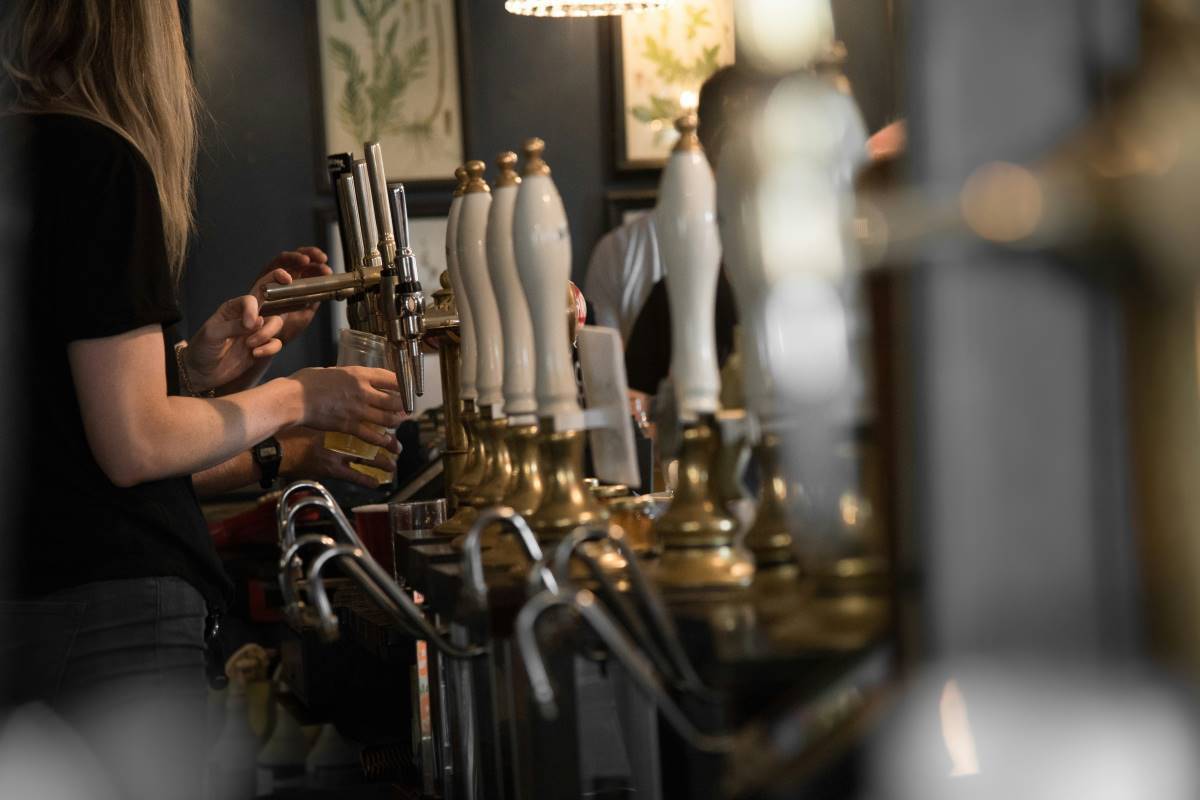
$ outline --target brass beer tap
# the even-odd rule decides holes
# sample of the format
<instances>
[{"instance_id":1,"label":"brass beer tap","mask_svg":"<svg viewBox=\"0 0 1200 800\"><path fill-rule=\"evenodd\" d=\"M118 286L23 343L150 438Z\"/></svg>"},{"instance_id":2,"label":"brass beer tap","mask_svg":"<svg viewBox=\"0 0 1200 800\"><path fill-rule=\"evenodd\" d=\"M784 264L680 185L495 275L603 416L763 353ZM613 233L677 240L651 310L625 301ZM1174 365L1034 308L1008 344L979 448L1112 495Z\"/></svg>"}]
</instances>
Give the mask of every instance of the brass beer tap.
<instances>
[{"instance_id":1,"label":"brass beer tap","mask_svg":"<svg viewBox=\"0 0 1200 800\"><path fill-rule=\"evenodd\" d=\"M713 317L721 250L716 221L715 179L696 133L697 117L688 114L676 122L680 137L664 170L655 218L665 270L672 325L671 373L675 382L676 411L683 424L677 489L669 507L653 526L662 549L655 576L660 586L669 591L747 588L754 574L754 561L735 541L738 525L716 498L714 468L719 446L715 418L720 388Z\"/></svg>"},{"instance_id":2,"label":"brass beer tap","mask_svg":"<svg viewBox=\"0 0 1200 800\"><path fill-rule=\"evenodd\" d=\"M544 492L528 521L541 543L558 541L577 526L607 520L608 513L583 483L583 452L585 437L570 352L568 319L562 315L561 298L568 292L571 257L569 228L562 202L550 174L550 168L542 158L546 143L534 137L524 143L525 163L515 202L513 221L513 243L518 273L530 310L535 345L537 410L540 431L539 470Z\"/></svg>"},{"instance_id":3,"label":"brass beer tap","mask_svg":"<svg viewBox=\"0 0 1200 800\"><path fill-rule=\"evenodd\" d=\"M497 300L504 312L501 317L504 333L504 384L505 406L509 421L505 436L510 466L502 502L524 516L532 515L541 499L543 487L538 465L537 412L532 319L516 265L513 241L513 214L521 179L516 170L518 157L515 152L507 151L499 155L496 162L498 172L488 224L488 266Z\"/></svg>"},{"instance_id":4,"label":"brass beer tap","mask_svg":"<svg viewBox=\"0 0 1200 800\"><path fill-rule=\"evenodd\" d=\"M486 167L482 161L474 160L466 163L467 179L456 236L459 268L468 293L474 324L477 357L476 383L484 459L481 478L466 501L477 509L500 503L509 478L509 460L504 435L507 426L503 394L504 352L500 313L489 275L486 250L488 216L492 203L491 190L483 176Z\"/></svg>"},{"instance_id":5,"label":"brass beer tap","mask_svg":"<svg viewBox=\"0 0 1200 800\"><path fill-rule=\"evenodd\" d=\"M474 519L476 511L468 502L482 477L486 457L476 402L478 394L476 384L477 351L472 309L458 262L457 234L468 177L465 167L461 166L454 171L457 182L447 219L446 248L447 269L459 318L460 349L459 382L462 404L462 422L466 435L468 453L456 481L449 485L448 497L457 508L454 515L437 528L439 533L461 535L466 533Z\"/></svg>"}]
</instances>

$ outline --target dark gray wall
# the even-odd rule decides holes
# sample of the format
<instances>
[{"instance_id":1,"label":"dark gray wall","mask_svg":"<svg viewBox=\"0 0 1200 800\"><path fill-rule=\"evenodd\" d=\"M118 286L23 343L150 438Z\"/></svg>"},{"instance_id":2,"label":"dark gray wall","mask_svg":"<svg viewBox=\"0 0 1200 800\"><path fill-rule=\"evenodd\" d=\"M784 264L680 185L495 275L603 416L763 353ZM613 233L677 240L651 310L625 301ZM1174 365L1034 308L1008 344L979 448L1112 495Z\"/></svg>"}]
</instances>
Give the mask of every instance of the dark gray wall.
<instances>
[{"instance_id":1,"label":"dark gray wall","mask_svg":"<svg viewBox=\"0 0 1200 800\"><path fill-rule=\"evenodd\" d=\"M188 324L194 330L224 299L246 292L259 270L280 250L318 242L315 214L320 202L314 178L314 105L308 37L308 23L303 4L288 0L256 0L252 3L229 0L195 0L191 3L193 64L206 119L197 179L199 234L185 284ZM307 337L291 346L278 358L274 370L285 373L328 357L328 326L324 310Z\"/></svg>"},{"instance_id":2,"label":"dark gray wall","mask_svg":"<svg viewBox=\"0 0 1200 800\"><path fill-rule=\"evenodd\" d=\"M199 237L186 283L188 322L196 327L222 300L245 291L266 260L282 249L313 242L323 245L317 215L332 208L330 196L316 188L317 67L311 3L294 0L191 0L192 46L197 81L209 119L198 173ZM575 279L581 282L590 250L606 229L605 194L607 190L649 188L657 183L654 174L617 174L614 169L611 28L608 20L534 19L507 14L501 0L461 0L467 155L490 162L499 151L516 148L528 135L541 136L572 227ZM888 0L835 0L839 33L850 50L847 72L872 130L892 116L891 45L887 17ZM290 346L272 370L279 374L332 357L324 311L305 340ZM413 205L448 205L448 192L413 192Z\"/></svg>"},{"instance_id":3,"label":"dark gray wall","mask_svg":"<svg viewBox=\"0 0 1200 800\"><path fill-rule=\"evenodd\" d=\"M912 532L918 536L929 652L939 658L1019 654L1084 659L1094 667L1099 657L1124 657L1135 651L1141 638L1137 610L1137 565L1131 521L1120 304L1113 286L1103 281L1104 264L1091 256L1085 270L1076 270L1058 253L1007 250L965 240L940 242L927 248L931 268L915 273L911 298L914 432ZM1073 135L1094 110L1088 87L1098 84L1099 70L1126 59L1096 38L1098 32L1078 24L1087 2L1047 3L1040 0L913 0L909 62L912 163L919 187L928 198L960 185L979 163L1037 161ZM1136 41L1136 26L1125 29L1127 49Z\"/></svg>"}]
</instances>

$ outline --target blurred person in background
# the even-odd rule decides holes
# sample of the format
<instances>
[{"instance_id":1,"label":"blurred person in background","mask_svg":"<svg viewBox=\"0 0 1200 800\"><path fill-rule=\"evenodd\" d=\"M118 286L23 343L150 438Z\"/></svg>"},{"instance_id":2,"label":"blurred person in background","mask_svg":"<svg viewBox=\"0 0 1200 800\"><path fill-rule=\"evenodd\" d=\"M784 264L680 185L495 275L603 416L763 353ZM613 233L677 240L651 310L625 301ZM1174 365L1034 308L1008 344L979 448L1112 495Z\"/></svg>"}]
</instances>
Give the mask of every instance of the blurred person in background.
<instances>
[{"instance_id":1,"label":"blurred person in background","mask_svg":"<svg viewBox=\"0 0 1200 800\"><path fill-rule=\"evenodd\" d=\"M658 276L646 292L627 333L623 331L628 381L631 390L651 395L657 392L659 384L669 373L671 353L671 317L663 266L657 264L654 270ZM732 65L715 71L700 88L697 133L714 174L723 147L736 121L758 103L765 99L776 84L775 79ZM858 109L845 87L834 81L844 99L844 159L847 184L870 157L892 159L904 148L904 123L892 123L868 140ZM718 360L722 365L733 349L737 310L723 262L718 277L714 314ZM824 68L820 67L817 74L824 74Z\"/></svg>"},{"instance_id":2,"label":"blurred person in background","mask_svg":"<svg viewBox=\"0 0 1200 800\"><path fill-rule=\"evenodd\" d=\"M669 373L671 354L671 319L664 268L658 258L656 245L653 250L655 262L653 269L644 270L638 274L653 274L629 323L629 330L623 332L628 383L631 390L646 395L656 395L660 383ZM771 82L733 66L726 66L713 73L703 84L699 93L697 134L714 173L729 124ZM733 331L738 319L733 296L723 262L718 277L714 314L717 353L719 363L723 364L733 348Z\"/></svg>"},{"instance_id":3,"label":"blurred person in background","mask_svg":"<svg viewBox=\"0 0 1200 800\"><path fill-rule=\"evenodd\" d=\"M584 292L594 316L594 324L618 330L624 342L628 339L635 320L652 288L664 275L652 213L648 211L637 215L605 234L593 249L585 276Z\"/></svg>"},{"instance_id":4,"label":"blurred person in background","mask_svg":"<svg viewBox=\"0 0 1200 800\"><path fill-rule=\"evenodd\" d=\"M211 543L195 493L251 483L258 476L249 450L270 437L283 435L287 457L308 461L306 468L337 469L315 448L316 431L343 431L396 453L393 430L403 417L395 376L387 370L356 368L308 369L256 386L271 356L309 324L313 309L265 319L258 312L263 284L326 271L324 254L312 247L284 253L258 278L250 294L228 301L185 343L174 329L180 319L179 286L193 224L196 104L176 0L10 0L0 12L0 140L8 143L0 164L27 177L28 264L5 279L24 307L44 309L23 353L28 368L5 378L29 398L24 445L7 454L13 474L25 480L21 507L9 512L10 600L0 607L6 637L0 648L10 676L7 705L41 701L74 728L112 778L117 797L198 797L205 702L205 647L232 588Z\"/></svg>"}]
</instances>

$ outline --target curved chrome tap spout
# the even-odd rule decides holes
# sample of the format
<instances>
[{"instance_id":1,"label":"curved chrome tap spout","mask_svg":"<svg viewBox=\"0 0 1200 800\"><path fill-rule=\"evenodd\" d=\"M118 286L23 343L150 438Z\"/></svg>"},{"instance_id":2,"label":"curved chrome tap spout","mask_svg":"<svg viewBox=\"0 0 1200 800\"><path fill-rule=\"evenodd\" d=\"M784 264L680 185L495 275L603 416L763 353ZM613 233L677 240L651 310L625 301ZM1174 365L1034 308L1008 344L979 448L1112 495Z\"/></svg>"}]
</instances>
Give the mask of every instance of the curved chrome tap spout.
<instances>
[{"instance_id":1,"label":"curved chrome tap spout","mask_svg":"<svg viewBox=\"0 0 1200 800\"><path fill-rule=\"evenodd\" d=\"M591 578L595 581L602 601L639 647L649 658L662 675L669 676L673 684L680 685L682 679L671 660L665 655L657 640L650 633L639 614L618 586L610 571L602 567L598 559L582 548L587 543L609 540L611 536L605 527L598 526L580 526L562 540L551 554L554 564L552 573L562 586L572 586L570 567L573 558L585 565ZM530 592L537 591L537 587L531 585Z\"/></svg>"},{"instance_id":2,"label":"curved chrome tap spout","mask_svg":"<svg viewBox=\"0 0 1200 800\"><path fill-rule=\"evenodd\" d=\"M317 493L333 503L334 498L323 485L316 481L310 480L300 480L288 485L282 492L277 504L276 512L277 522L277 530L282 538L287 523L288 503L291 497L299 491L309 490Z\"/></svg>"},{"instance_id":3,"label":"curved chrome tap spout","mask_svg":"<svg viewBox=\"0 0 1200 800\"><path fill-rule=\"evenodd\" d=\"M361 549L365 548L353 526L331 494L319 482L306 480L294 483L288 486L281 497L277 509L277 519L279 526L281 550L290 547L295 540L295 516L302 508L315 507L325 508L330 514L339 530L347 542ZM304 497L293 506L287 507L286 502L295 491L307 489L317 492L316 496Z\"/></svg>"},{"instance_id":4,"label":"curved chrome tap spout","mask_svg":"<svg viewBox=\"0 0 1200 800\"><path fill-rule=\"evenodd\" d=\"M485 654L487 648L473 647L461 647L445 639L429 622L416 604L363 548L350 545L338 545L324 551L314 560L308 571L308 592L318 612L320 632L330 641L338 636L338 623L319 572L334 557L344 561L348 572L371 596L373 600L413 637L425 639L446 656L454 658L472 658Z\"/></svg>"},{"instance_id":5,"label":"curved chrome tap spout","mask_svg":"<svg viewBox=\"0 0 1200 800\"><path fill-rule=\"evenodd\" d=\"M304 497L287 509L283 516L284 524L281 530L281 548L285 548L285 554L280 563L280 585L285 601L284 613L292 623L298 626L304 622L301 613L303 606L299 601L290 580L291 563L298 551L297 542L304 539L311 543L328 541L328 546L336 545L336 541L329 537L302 537L298 540L295 535L295 526L299 512L310 507L324 509L333 517L335 524L350 545L364 551L364 547L331 495L318 482L302 481L288 487L281 499L281 506L289 491L300 488L313 489L318 494ZM346 564L346 569L380 604L384 604L382 589L376 586L357 563L351 562ZM407 620L398 619L399 624L410 635L419 636Z\"/></svg>"},{"instance_id":6,"label":"curved chrome tap spout","mask_svg":"<svg viewBox=\"0 0 1200 800\"><path fill-rule=\"evenodd\" d=\"M295 530L300 512L310 508L321 508L331 512L329 501L320 496L312 495L302 498L288 509L284 516L285 522L281 529L280 544L281 550L288 550L292 548L297 540Z\"/></svg>"},{"instance_id":7,"label":"curved chrome tap spout","mask_svg":"<svg viewBox=\"0 0 1200 800\"><path fill-rule=\"evenodd\" d=\"M337 640L339 633L338 622L333 610L320 574L322 568L333 559L362 553L359 549L349 545L334 545L317 556L310 567L307 577L309 592L317 609L319 630L323 638L329 641Z\"/></svg>"},{"instance_id":8,"label":"curved chrome tap spout","mask_svg":"<svg viewBox=\"0 0 1200 800\"><path fill-rule=\"evenodd\" d=\"M319 545L326 548L336 547L337 543L333 538L320 534L310 534L296 538L294 542L284 553L279 562L279 584L284 601L284 614L295 624L300 624L303 605L299 600L294 580L293 566L293 558L297 562L295 566L299 566L299 554L301 550L311 546Z\"/></svg>"},{"instance_id":9,"label":"curved chrome tap spout","mask_svg":"<svg viewBox=\"0 0 1200 800\"><path fill-rule=\"evenodd\" d=\"M546 589L557 592L557 583L545 566L543 552L526 520L512 508L505 506L496 506L482 509L466 535L463 551L462 567L466 586L480 607L486 607L487 589L483 566L481 541L483 532L492 523L506 524L513 529L535 569L542 565L534 574Z\"/></svg>"},{"instance_id":10,"label":"curved chrome tap spout","mask_svg":"<svg viewBox=\"0 0 1200 800\"><path fill-rule=\"evenodd\" d=\"M580 617L604 643L651 702L657 706L669 723L690 746L702 752L724 754L733 751L733 740L726 736L713 736L700 732L665 689L654 667L596 600L594 594L585 588L576 591L560 594L544 591L530 599L517 615L516 637L535 699L543 716L548 719L556 719L558 712L555 696L536 635L536 623L542 614L554 607L566 607L574 609Z\"/></svg>"},{"instance_id":11,"label":"curved chrome tap spout","mask_svg":"<svg viewBox=\"0 0 1200 800\"><path fill-rule=\"evenodd\" d=\"M582 560L607 591L616 591L609 578L589 556L579 550L583 544L593 541L608 541L625 560L625 567L634 594L646 611L654 628L655 638L664 650L670 661L671 671L677 678L677 687L683 690L709 695L712 691L704 685L682 646L680 637L665 603L657 590L645 576L635 554L623 535L614 535L610 525L585 525L577 528L560 543L554 553L554 574L562 581L566 581L569 574L569 561L573 556ZM630 628L636 637L642 638L636 629ZM639 622L631 622L638 629L643 629ZM646 647L647 652L654 653L656 648Z\"/></svg>"}]
</instances>

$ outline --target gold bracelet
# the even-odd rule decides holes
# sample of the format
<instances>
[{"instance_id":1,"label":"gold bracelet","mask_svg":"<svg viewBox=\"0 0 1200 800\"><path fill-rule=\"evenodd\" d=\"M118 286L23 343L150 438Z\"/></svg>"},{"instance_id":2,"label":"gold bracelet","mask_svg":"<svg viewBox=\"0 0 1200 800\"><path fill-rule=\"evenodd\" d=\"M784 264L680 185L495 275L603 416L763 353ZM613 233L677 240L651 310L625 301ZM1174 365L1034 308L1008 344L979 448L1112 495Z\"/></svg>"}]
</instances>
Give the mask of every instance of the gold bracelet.
<instances>
[{"instance_id":1,"label":"gold bracelet","mask_svg":"<svg viewBox=\"0 0 1200 800\"><path fill-rule=\"evenodd\" d=\"M174 349L180 383L181 387L185 393L193 397L215 397L215 389L211 389L197 392L191 382L183 357L183 352L189 344L185 341L181 341L175 344Z\"/></svg>"}]
</instances>

